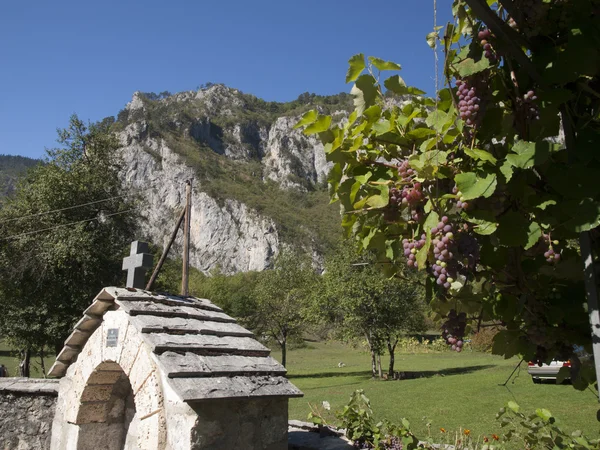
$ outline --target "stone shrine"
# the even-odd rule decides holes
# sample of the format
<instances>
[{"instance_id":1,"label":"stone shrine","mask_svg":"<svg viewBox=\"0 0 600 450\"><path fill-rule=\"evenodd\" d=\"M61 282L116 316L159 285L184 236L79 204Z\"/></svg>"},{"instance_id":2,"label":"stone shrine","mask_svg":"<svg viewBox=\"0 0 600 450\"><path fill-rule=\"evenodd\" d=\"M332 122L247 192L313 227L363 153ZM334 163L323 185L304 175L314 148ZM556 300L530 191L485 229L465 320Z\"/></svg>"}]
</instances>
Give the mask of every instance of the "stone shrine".
<instances>
[{"instance_id":1,"label":"stone shrine","mask_svg":"<svg viewBox=\"0 0 600 450\"><path fill-rule=\"evenodd\" d=\"M61 377L51 435L51 450L148 449L207 449L282 450L288 448L288 399L303 394L285 378L286 369L270 356L270 350L254 339L253 335L208 300L151 293L142 289L109 287L102 290L77 324L49 372L50 377Z\"/></svg>"}]
</instances>

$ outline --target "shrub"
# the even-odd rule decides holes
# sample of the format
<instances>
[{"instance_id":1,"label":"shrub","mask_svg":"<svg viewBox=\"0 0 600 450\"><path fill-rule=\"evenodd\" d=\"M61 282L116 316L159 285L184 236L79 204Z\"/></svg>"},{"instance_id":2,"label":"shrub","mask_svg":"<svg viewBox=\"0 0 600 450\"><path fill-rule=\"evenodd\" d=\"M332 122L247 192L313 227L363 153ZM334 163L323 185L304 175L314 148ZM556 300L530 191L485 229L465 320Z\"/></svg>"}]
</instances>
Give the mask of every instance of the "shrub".
<instances>
[{"instance_id":1,"label":"shrub","mask_svg":"<svg viewBox=\"0 0 600 450\"><path fill-rule=\"evenodd\" d=\"M491 352L494 338L499 331L499 329L495 327L484 327L486 328L481 328L479 332L473 334L470 343L472 348L477 351L484 352Z\"/></svg>"}]
</instances>

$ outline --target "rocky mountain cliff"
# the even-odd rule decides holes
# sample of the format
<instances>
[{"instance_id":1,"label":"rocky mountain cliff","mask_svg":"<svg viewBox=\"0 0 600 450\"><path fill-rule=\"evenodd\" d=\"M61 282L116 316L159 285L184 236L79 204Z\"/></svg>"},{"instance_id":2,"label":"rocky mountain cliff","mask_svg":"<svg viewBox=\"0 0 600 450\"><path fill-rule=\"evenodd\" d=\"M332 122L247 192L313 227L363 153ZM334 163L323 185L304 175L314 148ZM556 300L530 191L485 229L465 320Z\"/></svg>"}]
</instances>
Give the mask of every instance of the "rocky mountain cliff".
<instances>
[{"instance_id":1,"label":"rocky mountain cliff","mask_svg":"<svg viewBox=\"0 0 600 450\"><path fill-rule=\"evenodd\" d=\"M325 186L330 165L326 162L323 147L314 137L307 137L293 127L303 112L315 106L331 113L344 114L351 104L351 96L344 94L328 97L304 94L296 101L288 103L267 102L223 85L211 85L194 92L155 95L137 92L113 125L120 136L124 161L123 176L127 187L140 191L143 201L143 231L147 238L158 245L165 245L184 202L184 180L193 179L193 197L191 235L191 264L206 273L217 266L226 273L266 269L283 245L294 245L312 253L316 261L339 234L339 208L329 204ZM181 249L178 241L174 254Z\"/></svg>"}]
</instances>

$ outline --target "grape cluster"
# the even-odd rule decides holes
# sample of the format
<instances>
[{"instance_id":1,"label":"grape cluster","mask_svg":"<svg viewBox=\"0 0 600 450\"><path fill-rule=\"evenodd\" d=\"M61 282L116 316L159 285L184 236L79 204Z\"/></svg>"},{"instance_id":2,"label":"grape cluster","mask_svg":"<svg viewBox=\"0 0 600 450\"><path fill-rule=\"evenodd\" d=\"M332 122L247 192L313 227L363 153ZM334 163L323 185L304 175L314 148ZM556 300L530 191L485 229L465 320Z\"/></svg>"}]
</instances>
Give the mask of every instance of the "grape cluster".
<instances>
[{"instance_id":1,"label":"grape cluster","mask_svg":"<svg viewBox=\"0 0 600 450\"><path fill-rule=\"evenodd\" d=\"M462 256L461 263L463 267L473 270L479 261L479 244L476 238L472 235L468 233L468 227L465 223L463 229L457 232L456 246L458 253Z\"/></svg>"},{"instance_id":2,"label":"grape cluster","mask_svg":"<svg viewBox=\"0 0 600 450\"><path fill-rule=\"evenodd\" d=\"M463 340L467 321L466 313L462 312L459 315L453 308L449 313L446 321L442 326L443 331L442 336L454 351L461 352L464 344Z\"/></svg>"},{"instance_id":3,"label":"grape cluster","mask_svg":"<svg viewBox=\"0 0 600 450\"><path fill-rule=\"evenodd\" d=\"M420 240L415 240L403 239L403 243L404 253L407 259L407 265L410 267L418 268L418 264L416 260L416 253L425 245L426 241L426 234L422 234Z\"/></svg>"},{"instance_id":4,"label":"grape cluster","mask_svg":"<svg viewBox=\"0 0 600 450\"><path fill-rule=\"evenodd\" d=\"M482 45L484 52L484 56L488 59L491 64L495 64L498 60L497 55L489 41L492 36L492 32L487 28L479 31L478 36L481 46Z\"/></svg>"},{"instance_id":5,"label":"grape cluster","mask_svg":"<svg viewBox=\"0 0 600 450\"><path fill-rule=\"evenodd\" d=\"M547 249L544 253L545 260L549 263L557 263L560 261L561 257L560 253L555 250L554 246L559 244L559 241L556 240L552 241L549 234L543 233L542 238Z\"/></svg>"},{"instance_id":6,"label":"grape cluster","mask_svg":"<svg viewBox=\"0 0 600 450\"><path fill-rule=\"evenodd\" d=\"M402 183L402 187L394 187L390 189L389 198L389 204L399 209L409 206L411 218L415 221L420 221L423 217L423 211L422 204L425 198L421 183L414 181L415 172L410 166L408 160L403 160L398 166L398 171Z\"/></svg>"},{"instance_id":7,"label":"grape cluster","mask_svg":"<svg viewBox=\"0 0 600 450\"><path fill-rule=\"evenodd\" d=\"M533 103L538 99L534 91L530 90L524 95L523 100L523 104L526 109L526 114L529 119L539 120L539 110L537 104Z\"/></svg>"},{"instance_id":8,"label":"grape cluster","mask_svg":"<svg viewBox=\"0 0 600 450\"><path fill-rule=\"evenodd\" d=\"M465 210L469 207L469 205L465 200L461 193L455 185L452 190L452 193L456 195L458 198L456 205L458 209Z\"/></svg>"},{"instance_id":9,"label":"grape cluster","mask_svg":"<svg viewBox=\"0 0 600 450\"><path fill-rule=\"evenodd\" d=\"M451 276L455 274L451 266L454 256L451 250L454 243L454 231L453 226L449 224L449 220L447 216L443 216L438 225L431 230L434 257L436 258L436 262L431 267L436 280L437 285L447 290L451 287L451 284L455 279Z\"/></svg>"},{"instance_id":10,"label":"grape cluster","mask_svg":"<svg viewBox=\"0 0 600 450\"><path fill-rule=\"evenodd\" d=\"M470 86L468 82L463 80L457 80L456 84L458 88L460 117L465 121L468 126L474 126L479 115L480 107L480 98L476 96L476 91L474 87Z\"/></svg>"}]
</instances>

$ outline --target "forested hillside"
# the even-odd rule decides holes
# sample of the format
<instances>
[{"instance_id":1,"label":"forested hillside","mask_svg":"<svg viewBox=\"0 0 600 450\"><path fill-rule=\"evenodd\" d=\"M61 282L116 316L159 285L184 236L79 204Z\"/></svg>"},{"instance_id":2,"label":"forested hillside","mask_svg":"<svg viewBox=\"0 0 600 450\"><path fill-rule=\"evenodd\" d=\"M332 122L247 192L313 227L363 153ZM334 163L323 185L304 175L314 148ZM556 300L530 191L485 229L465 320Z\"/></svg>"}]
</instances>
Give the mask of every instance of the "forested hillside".
<instances>
[{"instance_id":1,"label":"forested hillside","mask_svg":"<svg viewBox=\"0 0 600 450\"><path fill-rule=\"evenodd\" d=\"M25 172L28 168L34 166L41 161L34 159L22 156L4 155L0 154L0 197L8 195L14 191L16 183L18 177Z\"/></svg>"}]
</instances>

